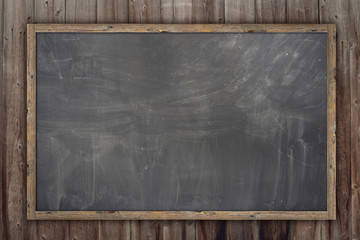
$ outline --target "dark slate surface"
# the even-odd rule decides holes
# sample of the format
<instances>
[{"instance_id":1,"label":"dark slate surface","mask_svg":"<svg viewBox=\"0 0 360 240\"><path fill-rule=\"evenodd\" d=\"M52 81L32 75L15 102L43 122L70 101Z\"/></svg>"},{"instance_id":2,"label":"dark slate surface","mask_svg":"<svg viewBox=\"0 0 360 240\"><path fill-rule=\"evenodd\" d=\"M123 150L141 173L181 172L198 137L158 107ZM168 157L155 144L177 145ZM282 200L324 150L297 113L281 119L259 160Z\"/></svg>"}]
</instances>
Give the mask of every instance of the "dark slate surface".
<instances>
[{"instance_id":1,"label":"dark slate surface","mask_svg":"<svg viewBox=\"0 0 360 240\"><path fill-rule=\"evenodd\" d=\"M326 34L315 33L291 34L269 34L263 33L235 34L115 34L37 33L37 210L326 210Z\"/></svg>"}]
</instances>

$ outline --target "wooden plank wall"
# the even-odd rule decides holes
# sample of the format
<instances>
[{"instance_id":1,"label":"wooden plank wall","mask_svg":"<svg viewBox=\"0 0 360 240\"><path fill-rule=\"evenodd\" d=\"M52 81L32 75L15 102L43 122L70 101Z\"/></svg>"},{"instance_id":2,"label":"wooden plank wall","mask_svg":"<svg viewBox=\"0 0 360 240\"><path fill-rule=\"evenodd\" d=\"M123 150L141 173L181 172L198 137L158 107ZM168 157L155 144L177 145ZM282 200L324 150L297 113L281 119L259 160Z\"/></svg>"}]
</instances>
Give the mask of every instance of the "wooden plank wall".
<instances>
[{"instance_id":1,"label":"wooden plank wall","mask_svg":"<svg viewBox=\"0 0 360 240\"><path fill-rule=\"evenodd\" d=\"M360 239L360 60L360 0L354 0L134 0L0 0L0 65L0 189L0 239L40 239L44 240L59 239L176 239L302 239ZM25 99L26 85L26 23L212 23L216 24L229 23L337 23L337 186L337 221L331 221L43 221L26 221L25 183L26 169L25 161L26 151Z\"/></svg>"}]
</instances>

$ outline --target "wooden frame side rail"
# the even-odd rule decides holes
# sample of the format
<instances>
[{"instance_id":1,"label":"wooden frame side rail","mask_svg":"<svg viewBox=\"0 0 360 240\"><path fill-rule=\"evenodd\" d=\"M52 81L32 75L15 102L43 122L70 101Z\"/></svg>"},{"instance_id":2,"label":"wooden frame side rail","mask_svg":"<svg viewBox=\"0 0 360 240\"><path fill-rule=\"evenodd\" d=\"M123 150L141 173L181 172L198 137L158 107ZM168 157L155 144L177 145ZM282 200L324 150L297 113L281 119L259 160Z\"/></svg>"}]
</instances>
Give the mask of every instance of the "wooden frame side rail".
<instances>
[{"instance_id":1,"label":"wooden frame side rail","mask_svg":"<svg viewBox=\"0 0 360 240\"><path fill-rule=\"evenodd\" d=\"M209 24L126 24L28 24L27 29L27 219L32 220L276 220L336 220L336 94L336 28L334 24L247 24L242 25L232 24L215 25ZM200 212L194 211L36 211L36 204L36 34L41 32L90 33L115 33L125 32L150 33L161 33L172 32L177 33L188 32L199 33L203 32L230 33L251 33L258 32L281 33L294 33L315 32L327 33L327 211L204 211Z\"/></svg>"}]
</instances>

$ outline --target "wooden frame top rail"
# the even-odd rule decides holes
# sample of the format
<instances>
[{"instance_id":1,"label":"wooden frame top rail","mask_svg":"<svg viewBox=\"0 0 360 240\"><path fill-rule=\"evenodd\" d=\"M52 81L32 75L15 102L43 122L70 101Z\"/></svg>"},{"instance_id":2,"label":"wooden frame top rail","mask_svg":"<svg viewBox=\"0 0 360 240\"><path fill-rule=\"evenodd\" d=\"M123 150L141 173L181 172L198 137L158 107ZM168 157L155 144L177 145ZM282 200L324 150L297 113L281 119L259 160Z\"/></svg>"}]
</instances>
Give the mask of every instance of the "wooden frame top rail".
<instances>
[{"instance_id":1,"label":"wooden frame top rail","mask_svg":"<svg viewBox=\"0 0 360 240\"><path fill-rule=\"evenodd\" d=\"M194 32L199 33L203 32L204 33L252 33L261 32L278 33L285 32L283 33L319 32L328 32L328 27L332 24L263 24L220 24L222 25L214 24L28 24L33 25L36 32L77 32L82 33L105 32L128 33L126 32L150 33L154 33L158 32L163 33L169 32L176 33Z\"/></svg>"},{"instance_id":2,"label":"wooden frame top rail","mask_svg":"<svg viewBox=\"0 0 360 240\"><path fill-rule=\"evenodd\" d=\"M336 216L336 137L335 133L336 125L336 103L335 99L336 91L336 29L334 24L226 24L220 25L214 24L101 24L28 24L27 29L27 167L27 216L29 220L156 220L238 220L334 220ZM58 33L56 32L73 33L195 33L327 33L327 211L200 211L81 211L36 211L36 204L36 33Z\"/></svg>"}]
</instances>

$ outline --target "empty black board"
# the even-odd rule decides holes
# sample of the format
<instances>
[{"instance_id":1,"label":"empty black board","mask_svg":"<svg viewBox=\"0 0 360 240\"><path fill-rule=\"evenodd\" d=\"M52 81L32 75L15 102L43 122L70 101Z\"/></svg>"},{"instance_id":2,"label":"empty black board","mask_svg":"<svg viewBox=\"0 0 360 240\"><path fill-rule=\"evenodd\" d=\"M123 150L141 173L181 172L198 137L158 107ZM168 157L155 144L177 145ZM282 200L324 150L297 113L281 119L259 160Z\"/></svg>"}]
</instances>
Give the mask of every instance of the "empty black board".
<instances>
[{"instance_id":1,"label":"empty black board","mask_svg":"<svg viewBox=\"0 0 360 240\"><path fill-rule=\"evenodd\" d=\"M319 33L201 33L37 33L37 206L37 210L201 210L252 210L256 211L277 210L326 210L326 161L327 142L326 131L326 89L327 35Z\"/></svg>"}]
</instances>

